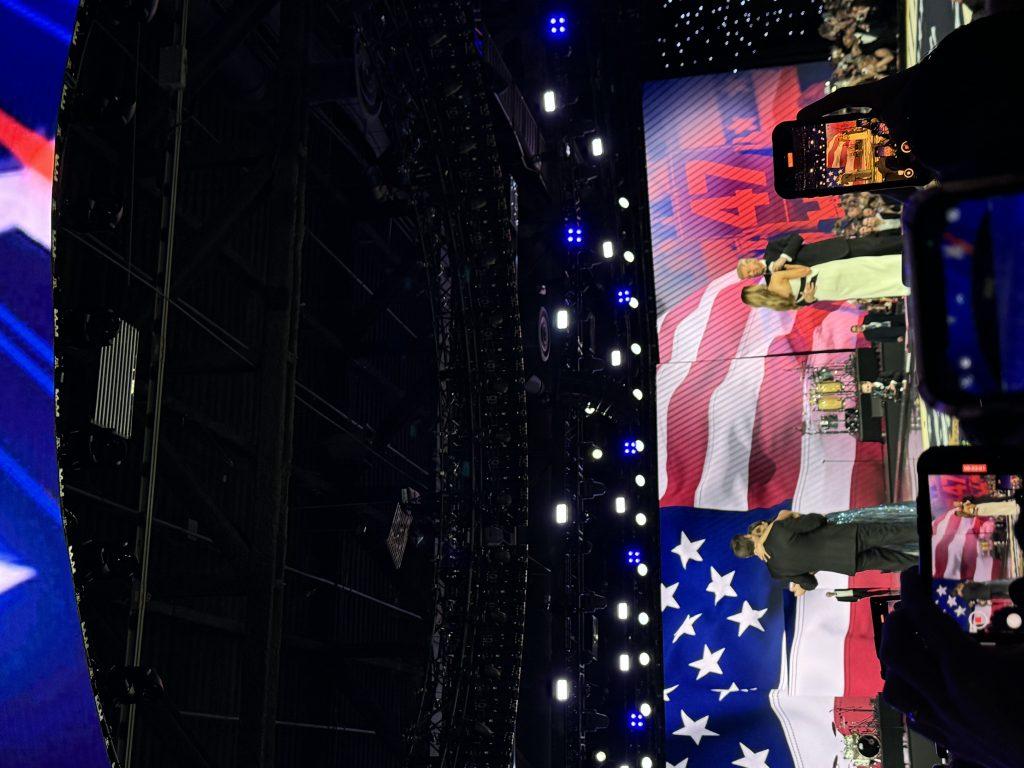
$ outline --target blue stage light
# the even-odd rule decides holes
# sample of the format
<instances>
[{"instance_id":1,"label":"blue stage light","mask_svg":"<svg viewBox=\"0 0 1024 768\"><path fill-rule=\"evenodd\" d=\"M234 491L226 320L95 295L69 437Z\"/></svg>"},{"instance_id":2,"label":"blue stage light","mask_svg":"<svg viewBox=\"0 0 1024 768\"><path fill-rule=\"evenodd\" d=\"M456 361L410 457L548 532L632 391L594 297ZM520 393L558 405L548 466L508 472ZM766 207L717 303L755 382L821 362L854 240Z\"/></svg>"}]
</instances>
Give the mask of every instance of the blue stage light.
<instances>
[{"instance_id":1,"label":"blue stage light","mask_svg":"<svg viewBox=\"0 0 1024 768\"><path fill-rule=\"evenodd\" d=\"M629 727L632 729L643 729L645 726L646 718L638 711L631 711L629 717Z\"/></svg>"},{"instance_id":2,"label":"blue stage light","mask_svg":"<svg viewBox=\"0 0 1024 768\"><path fill-rule=\"evenodd\" d=\"M629 549L631 550L627 550L627 563L630 565L638 565L641 561L641 552L638 550Z\"/></svg>"},{"instance_id":3,"label":"blue stage light","mask_svg":"<svg viewBox=\"0 0 1024 768\"><path fill-rule=\"evenodd\" d=\"M559 37L565 34L567 30L567 18L563 15L553 15L549 17L548 27L550 34L554 36Z\"/></svg>"},{"instance_id":4,"label":"blue stage light","mask_svg":"<svg viewBox=\"0 0 1024 768\"><path fill-rule=\"evenodd\" d=\"M631 300L632 296L630 288L624 288L616 291L616 301L618 305L628 304Z\"/></svg>"},{"instance_id":5,"label":"blue stage light","mask_svg":"<svg viewBox=\"0 0 1024 768\"><path fill-rule=\"evenodd\" d=\"M644 451L645 445L642 440L632 439L623 440L623 454L628 456L637 454Z\"/></svg>"},{"instance_id":6,"label":"blue stage light","mask_svg":"<svg viewBox=\"0 0 1024 768\"><path fill-rule=\"evenodd\" d=\"M577 225L570 225L566 227L566 242L570 244L577 245L582 243L583 231L581 226Z\"/></svg>"}]
</instances>

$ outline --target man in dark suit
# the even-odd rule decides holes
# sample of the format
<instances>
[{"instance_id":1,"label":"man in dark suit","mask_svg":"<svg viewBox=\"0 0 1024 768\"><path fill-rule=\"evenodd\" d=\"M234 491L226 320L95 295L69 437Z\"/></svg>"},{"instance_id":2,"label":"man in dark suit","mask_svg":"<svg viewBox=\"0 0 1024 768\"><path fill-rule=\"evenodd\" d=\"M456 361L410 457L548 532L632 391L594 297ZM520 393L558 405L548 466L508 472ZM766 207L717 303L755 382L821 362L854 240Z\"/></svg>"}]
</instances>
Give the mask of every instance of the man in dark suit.
<instances>
[{"instance_id":1,"label":"man in dark suit","mask_svg":"<svg viewBox=\"0 0 1024 768\"><path fill-rule=\"evenodd\" d=\"M903 551L904 546L918 542L916 523L887 523L883 522L831 524L820 514L799 515L785 510L774 522L756 532L732 537L732 550L737 557L745 558L757 555L762 558L774 579L790 581L790 591L799 596L817 587L816 571L828 571L850 575L865 570L899 571L916 563L918 558Z\"/></svg>"},{"instance_id":2,"label":"man in dark suit","mask_svg":"<svg viewBox=\"0 0 1024 768\"><path fill-rule=\"evenodd\" d=\"M857 238L833 238L806 244L798 233L787 237L768 241L763 259L740 259L736 271L742 279L763 276L768 283L770 274L791 264L813 267L831 261L862 256L888 255L902 253L902 237L896 233Z\"/></svg>"},{"instance_id":3,"label":"man in dark suit","mask_svg":"<svg viewBox=\"0 0 1024 768\"><path fill-rule=\"evenodd\" d=\"M877 343L888 341L902 341L906 332L906 320L902 316L870 312L865 317L863 323L851 327L851 332L863 334L866 340Z\"/></svg>"}]
</instances>

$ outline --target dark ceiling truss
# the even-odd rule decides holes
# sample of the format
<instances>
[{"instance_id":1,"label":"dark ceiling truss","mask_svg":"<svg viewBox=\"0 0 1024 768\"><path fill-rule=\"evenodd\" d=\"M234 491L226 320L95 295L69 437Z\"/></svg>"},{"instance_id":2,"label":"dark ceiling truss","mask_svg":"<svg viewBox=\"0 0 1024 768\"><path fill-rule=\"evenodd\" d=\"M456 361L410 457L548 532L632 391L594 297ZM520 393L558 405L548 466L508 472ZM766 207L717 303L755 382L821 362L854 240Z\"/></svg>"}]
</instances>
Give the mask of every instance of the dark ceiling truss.
<instances>
[{"instance_id":1,"label":"dark ceiling truss","mask_svg":"<svg viewBox=\"0 0 1024 768\"><path fill-rule=\"evenodd\" d=\"M208 0L164 0L152 24L110 19L104 3L84 3L71 56L58 139L54 263L57 340L58 432L93 434L87 419L95 389L94 349L70 349L66 327L82 313L108 309L141 332L132 438L123 461L100 463L62 452L62 511L72 554L97 542L135 542L139 579L114 601L81 584L82 612L110 756L119 765L400 765L407 754L402 732L413 722L430 633L429 554L411 541L401 568L392 563L384 540L403 488L429 498L435 487L436 365L429 288L413 206L395 190L394 166L360 132L364 121L347 106L307 99L307 52L352 45L352 23L326 0L245 3ZM102 683L124 667L156 671L164 685L152 698L120 698ZM87 106L113 82L138 109L124 124L92 120ZM433 501L418 504L429 544ZM239 96L253 77L265 79L259 97ZM108 67L138 73L116 81L99 75Z\"/></svg>"},{"instance_id":2,"label":"dark ceiling truss","mask_svg":"<svg viewBox=\"0 0 1024 768\"><path fill-rule=\"evenodd\" d=\"M419 718L407 732L412 766L507 765L512 759L522 653L522 623L526 599L527 550L516 538L526 522L526 424L522 342L519 326L508 179L498 158L493 122L480 61L475 52L469 3L441 2L366 2L356 6L362 34L374 44L376 70L401 139L403 159L416 203L424 252L430 275L440 386L438 427L440 516L434 579L434 610L432 650Z\"/></svg>"}]
</instances>

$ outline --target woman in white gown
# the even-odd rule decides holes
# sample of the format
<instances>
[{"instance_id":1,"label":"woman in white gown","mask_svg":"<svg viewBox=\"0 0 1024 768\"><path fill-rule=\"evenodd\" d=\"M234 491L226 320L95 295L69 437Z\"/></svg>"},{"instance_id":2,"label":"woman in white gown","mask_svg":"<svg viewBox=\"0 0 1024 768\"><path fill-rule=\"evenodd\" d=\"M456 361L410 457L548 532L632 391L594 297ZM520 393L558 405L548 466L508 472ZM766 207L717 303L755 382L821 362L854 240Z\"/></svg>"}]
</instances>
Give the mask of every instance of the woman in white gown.
<instances>
[{"instance_id":1,"label":"woman in white gown","mask_svg":"<svg viewBox=\"0 0 1024 768\"><path fill-rule=\"evenodd\" d=\"M773 273L767 286L745 286L742 290L742 300L749 305L789 311L816 301L835 301L858 300L909 295L909 289L902 281L902 254L858 257L830 261L814 267L792 265Z\"/></svg>"}]
</instances>

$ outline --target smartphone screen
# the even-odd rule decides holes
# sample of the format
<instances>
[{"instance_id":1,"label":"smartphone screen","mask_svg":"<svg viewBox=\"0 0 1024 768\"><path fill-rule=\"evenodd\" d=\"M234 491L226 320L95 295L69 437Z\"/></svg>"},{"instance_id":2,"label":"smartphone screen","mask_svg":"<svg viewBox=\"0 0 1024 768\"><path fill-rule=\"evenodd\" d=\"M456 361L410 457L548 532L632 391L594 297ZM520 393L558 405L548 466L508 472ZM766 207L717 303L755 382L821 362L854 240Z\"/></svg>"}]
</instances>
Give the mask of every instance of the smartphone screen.
<instances>
[{"instance_id":1,"label":"smartphone screen","mask_svg":"<svg viewBox=\"0 0 1024 768\"><path fill-rule=\"evenodd\" d=\"M1023 496L1021 475L966 471L958 474L927 474L927 488L931 530L930 559L932 599L941 610L949 615L967 632L983 637L1021 630L1020 609L1013 609L1009 594L1009 583L1024 574L1024 555L1013 533L1013 527L1019 518Z\"/></svg>"},{"instance_id":2,"label":"smartphone screen","mask_svg":"<svg viewBox=\"0 0 1024 768\"><path fill-rule=\"evenodd\" d=\"M1024 192L948 202L942 206L938 244L942 274L946 332L945 357L946 376L958 383L961 392L978 397L1024 392L1024 310L1020 304L1018 282L1024 275L1024 196Z\"/></svg>"},{"instance_id":3,"label":"smartphone screen","mask_svg":"<svg viewBox=\"0 0 1024 768\"><path fill-rule=\"evenodd\" d=\"M910 186L927 183L931 176L916 160L909 144L894 137L885 123L869 115L811 123L786 122L777 126L773 138L777 191L784 197L803 197L891 187Z\"/></svg>"}]
</instances>

